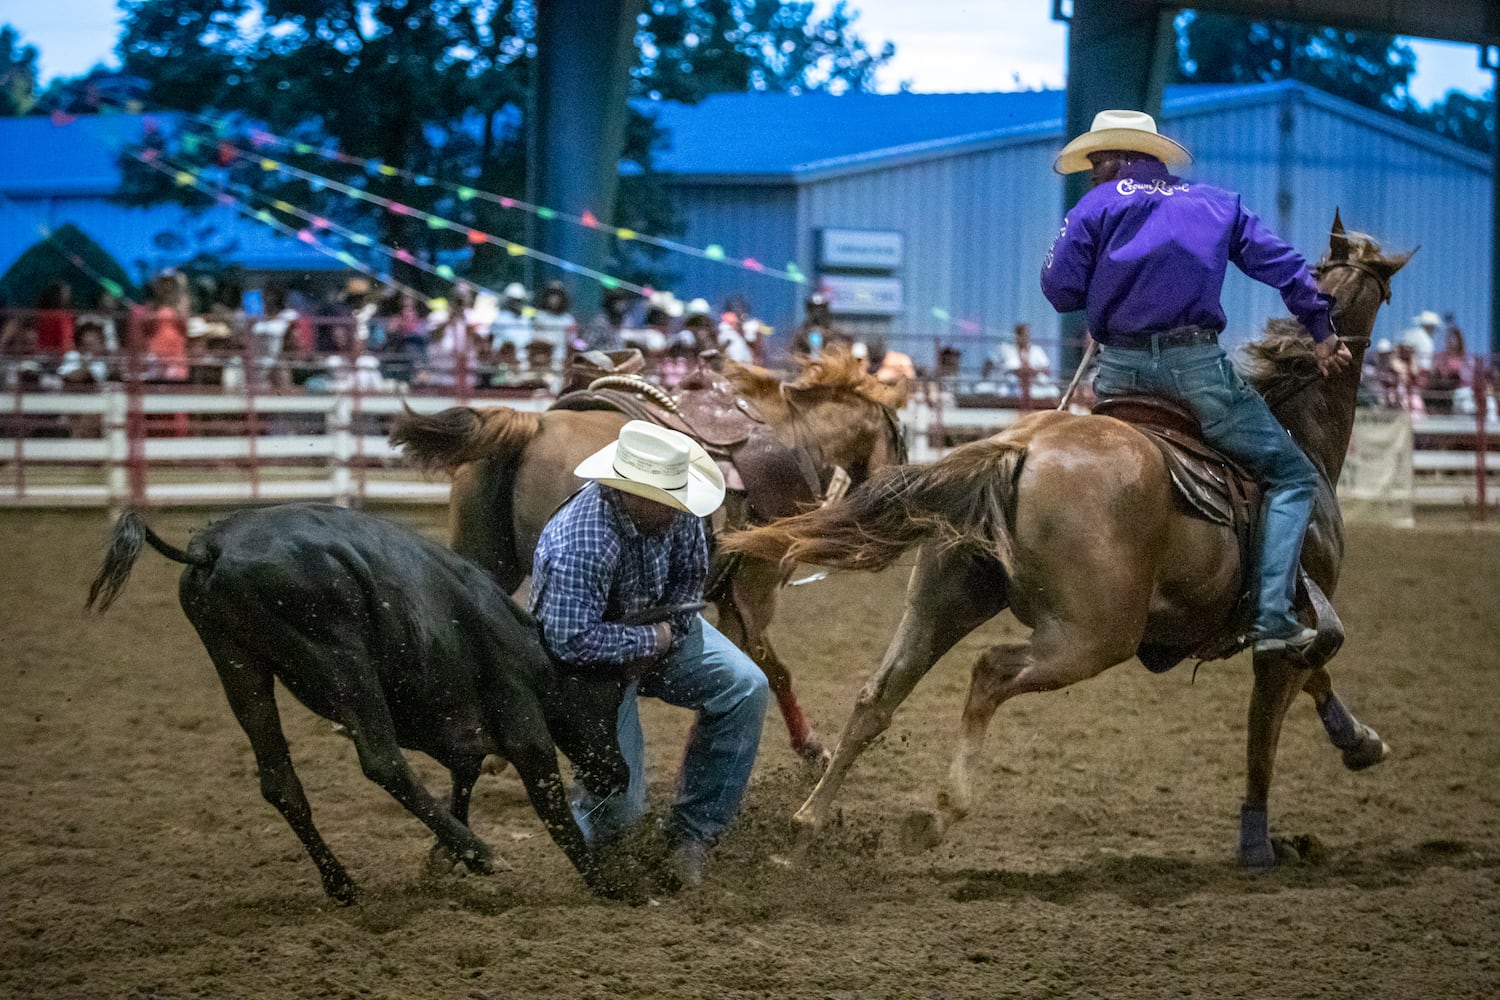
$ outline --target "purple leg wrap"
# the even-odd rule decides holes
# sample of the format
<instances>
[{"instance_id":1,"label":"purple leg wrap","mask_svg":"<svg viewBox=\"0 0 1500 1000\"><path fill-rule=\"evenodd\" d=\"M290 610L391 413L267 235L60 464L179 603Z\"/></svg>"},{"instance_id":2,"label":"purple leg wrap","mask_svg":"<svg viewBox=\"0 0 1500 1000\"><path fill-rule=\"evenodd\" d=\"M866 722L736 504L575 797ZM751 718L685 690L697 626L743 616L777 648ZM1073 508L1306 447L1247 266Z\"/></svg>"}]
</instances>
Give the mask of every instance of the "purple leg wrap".
<instances>
[{"instance_id":1,"label":"purple leg wrap","mask_svg":"<svg viewBox=\"0 0 1500 1000\"><path fill-rule=\"evenodd\" d=\"M1331 743L1338 749L1347 749L1357 744L1361 739L1360 727L1336 695L1330 697L1326 703L1317 709Z\"/></svg>"}]
</instances>

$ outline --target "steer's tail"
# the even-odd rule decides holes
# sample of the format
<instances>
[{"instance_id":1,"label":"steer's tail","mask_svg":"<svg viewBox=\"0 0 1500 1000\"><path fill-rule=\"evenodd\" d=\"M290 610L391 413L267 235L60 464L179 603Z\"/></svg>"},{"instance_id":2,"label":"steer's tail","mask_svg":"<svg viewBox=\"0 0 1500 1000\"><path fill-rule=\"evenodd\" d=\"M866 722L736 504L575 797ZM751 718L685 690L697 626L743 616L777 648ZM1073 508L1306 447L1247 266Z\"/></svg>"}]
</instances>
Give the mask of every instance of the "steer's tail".
<instances>
[{"instance_id":1,"label":"steer's tail","mask_svg":"<svg viewBox=\"0 0 1500 1000\"><path fill-rule=\"evenodd\" d=\"M406 457L425 471L451 473L464 464L483 459L495 459L506 465L513 462L540 429L540 415L501 406L482 410L466 407L454 407L427 416L408 409L398 420L390 436L391 443L401 447Z\"/></svg>"},{"instance_id":2,"label":"steer's tail","mask_svg":"<svg viewBox=\"0 0 1500 1000\"><path fill-rule=\"evenodd\" d=\"M815 510L753 529L729 534L721 540L722 549L785 562L798 561L835 568L873 571L885 568L910 548L932 537L953 544L974 545L998 558L1009 573L1012 567L1011 525L1014 517L1015 485L1026 451L1022 443L1000 437L965 446L929 466L906 465L884 468L842 499Z\"/></svg>"},{"instance_id":3,"label":"steer's tail","mask_svg":"<svg viewBox=\"0 0 1500 1000\"><path fill-rule=\"evenodd\" d=\"M115 524L110 547L99 572L91 584L85 608L96 607L101 614L112 605L127 581L143 545L148 544L168 559L185 564L206 565L212 562L212 556L207 551L185 552L160 539L146 523L142 514L133 509L127 509Z\"/></svg>"}]
</instances>

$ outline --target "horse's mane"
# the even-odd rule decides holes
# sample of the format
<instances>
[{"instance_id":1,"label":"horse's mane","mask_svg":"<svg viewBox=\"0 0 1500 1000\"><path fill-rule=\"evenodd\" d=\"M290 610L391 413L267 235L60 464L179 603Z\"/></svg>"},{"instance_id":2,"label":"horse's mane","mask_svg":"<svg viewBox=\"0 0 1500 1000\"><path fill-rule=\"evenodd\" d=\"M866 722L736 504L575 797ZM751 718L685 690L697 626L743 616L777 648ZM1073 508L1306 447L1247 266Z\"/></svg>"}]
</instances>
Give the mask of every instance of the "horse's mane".
<instances>
[{"instance_id":1,"label":"horse's mane","mask_svg":"<svg viewBox=\"0 0 1500 1000\"><path fill-rule=\"evenodd\" d=\"M1317 373L1313 350L1314 345L1298 321L1290 317L1268 319L1261 337L1244 345L1239 371L1262 395L1270 395L1285 382L1304 379ZM1384 260L1379 243L1370 235L1350 231L1347 235L1349 246L1348 259L1371 262ZM1329 258L1325 255L1323 263L1329 263Z\"/></svg>"},{"instance_id":2,"label":"horse's mane","mask_svg":"<svg viewBox=\"0 0 1500 1000\"><path fill-rule=\"evenodd\" d=\"M888 385L877 380L865 370L863 362L844 347L834 347L815 358L800 356L796 359L799 370L790 381L784 382L776 373L760 367L732 362L726 363L724 374L737 390L758 403L781 400L783 391L795 394L819 392L852 394L877 405L898 408L904 404L907 395L904 387Z\"/></svg>"}]
</instances>

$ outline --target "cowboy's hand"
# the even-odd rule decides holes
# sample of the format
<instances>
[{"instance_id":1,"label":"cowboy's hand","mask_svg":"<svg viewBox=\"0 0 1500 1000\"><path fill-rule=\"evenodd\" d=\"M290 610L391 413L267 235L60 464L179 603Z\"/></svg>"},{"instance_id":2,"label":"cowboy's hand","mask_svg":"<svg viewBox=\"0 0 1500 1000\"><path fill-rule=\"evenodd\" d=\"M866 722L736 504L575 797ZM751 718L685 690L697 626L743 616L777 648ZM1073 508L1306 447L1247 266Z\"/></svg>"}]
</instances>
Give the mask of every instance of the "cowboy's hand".
<instances>
[{"instance_id":1,"label":"cowboy's hand","mask_svg":"<svg viewBox=\"0 0 1500 1000\"><path fill-rule=\"evenodd\" d=\"M1344 371L1352 361L1352 355L1348 348L1335 333L1314 346L1314 360L1320 372L1325 378L1334 376Z\"/></svg>"}]
</instances>

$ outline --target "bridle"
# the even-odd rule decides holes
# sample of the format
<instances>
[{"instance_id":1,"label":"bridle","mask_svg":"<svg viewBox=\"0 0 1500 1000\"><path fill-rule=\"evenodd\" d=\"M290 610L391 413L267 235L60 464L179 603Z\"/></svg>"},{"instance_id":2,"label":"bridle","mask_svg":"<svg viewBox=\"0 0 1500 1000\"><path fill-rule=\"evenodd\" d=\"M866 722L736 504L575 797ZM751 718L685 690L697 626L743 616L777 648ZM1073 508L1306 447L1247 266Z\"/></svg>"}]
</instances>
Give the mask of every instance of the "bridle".
<instances>
[{"instance_id":1,"label":"bridle","mask_svg":"<svg viewBox=\"0 0 1500 1000\"><path fill-rule=\"evenodd\" d=\"M1320 280L1329 271L1341 268L1356 270L1376 280L1383 304L1391 301L1390 279L1364 260L1342 258L1324 262L1311 269L1311 273ZM1267 394L1266 403L1273 410L1285 403L1310 386L1322 380L1321 373L1314 373L1282 384L1277 391ZM1361 347L1368 347L1370 336L1349 336L1338 334L1340 341ZM1341 307L1333 309L1331 316L1336 332L1345 310Z\"/></svg>"}]
</instances>

